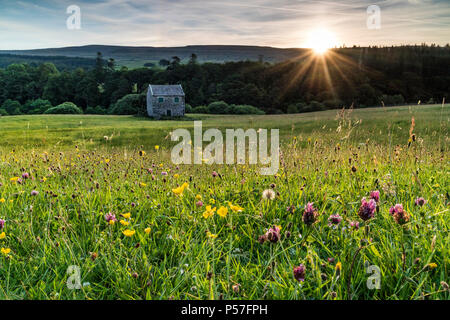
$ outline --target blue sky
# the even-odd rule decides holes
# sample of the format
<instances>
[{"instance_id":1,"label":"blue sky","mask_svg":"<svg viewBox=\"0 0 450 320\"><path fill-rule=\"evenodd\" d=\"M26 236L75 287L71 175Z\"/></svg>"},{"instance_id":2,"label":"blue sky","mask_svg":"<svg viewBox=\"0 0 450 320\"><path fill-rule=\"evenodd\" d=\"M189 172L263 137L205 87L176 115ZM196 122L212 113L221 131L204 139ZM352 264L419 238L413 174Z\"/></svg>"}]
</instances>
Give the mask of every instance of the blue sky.
<instances>
[{"instance_id":1,"label":"blue sky","mask_svg":"<svg viewBox=\"0 0 450 320\"><path fill-rule=\"evenodd\" d=\"M300 47L305 46L312 31L319 28L332 31L337 45L389 45L430 43L445 44L450 42L450 0L386 0L382 1L354 0L328 1L314 0L121 0L98 0L94 1L78 0L0 0L0 49L4 50L41 48L99 44L142 46L174 46L214 44L259 45L282 47ZM66 21L69 16L65 11L69 5L78 5L81 10L81 30L67 30ZM381 10L381 30L369 30L366 25L368 5L377 4Z\"/></svg>"}]
</instances>

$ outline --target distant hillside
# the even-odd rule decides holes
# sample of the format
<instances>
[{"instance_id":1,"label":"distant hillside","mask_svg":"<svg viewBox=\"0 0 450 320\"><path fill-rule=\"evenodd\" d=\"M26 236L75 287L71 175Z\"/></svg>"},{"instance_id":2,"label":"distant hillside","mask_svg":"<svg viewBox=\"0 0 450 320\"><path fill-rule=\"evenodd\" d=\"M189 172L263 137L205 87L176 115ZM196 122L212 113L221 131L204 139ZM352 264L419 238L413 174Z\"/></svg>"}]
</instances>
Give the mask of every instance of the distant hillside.
<instances>
[{"instance_id":1,"label":"distant hillside","mask_svg":"<svg viewBox=\"0 0 450 320\"><path fill-rule=\"evenodd\" d=\"M243 60L257 61L261 59L265 62L281 62L296 57L302 53L306 49L283 49L270 47L248 46L233 46L219 45L175 47L141 47L119 46L91 45L87 45L89 46L25 50L0 50L0 54L8 54L32 56L60 56L71 57L92 58L96 57L97 52L102 52L105 59L114 58L118 65L125 65L129 67L141 67L146 63L150 62L157 63L162 59L169 59L174 56L178 56L183 61L187 61L194 52L197 56L199 62L212 62L245 61Z\"/></svg>"},{"instance_id":2,"label":"distant hillside","mask_svg":"<svg viewBox=\"0 0 450 320\"><path fill-rule=\"evenodd\" d=\"M0 54L0 68L5 68L12 64L17 63L26 63L32 65L38 65L44 63L53 63L59 70L81 68L89 69L95 66L95 59L89 58L72 57L56 56L44 56L28 55L6 54Z\"/></svg>"}]
</instances>

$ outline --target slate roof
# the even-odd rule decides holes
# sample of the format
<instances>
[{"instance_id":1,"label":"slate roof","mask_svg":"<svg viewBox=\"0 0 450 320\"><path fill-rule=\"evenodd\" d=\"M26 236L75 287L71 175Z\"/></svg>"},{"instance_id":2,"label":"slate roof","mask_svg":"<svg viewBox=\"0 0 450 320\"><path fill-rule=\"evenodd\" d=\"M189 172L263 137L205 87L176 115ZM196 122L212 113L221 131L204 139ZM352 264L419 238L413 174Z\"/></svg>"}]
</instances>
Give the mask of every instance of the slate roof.
<instances>
[{"instance_id":1,"label":"slate roof","mask_svg":"<svg viewBox=\"0 0 450 320\"><path fill-rule=\"evenodd\" d=\"M181 85L149 85L149 87L153 96L185 96L185 94L183 90Z\"/></svg>"}]
</instances>

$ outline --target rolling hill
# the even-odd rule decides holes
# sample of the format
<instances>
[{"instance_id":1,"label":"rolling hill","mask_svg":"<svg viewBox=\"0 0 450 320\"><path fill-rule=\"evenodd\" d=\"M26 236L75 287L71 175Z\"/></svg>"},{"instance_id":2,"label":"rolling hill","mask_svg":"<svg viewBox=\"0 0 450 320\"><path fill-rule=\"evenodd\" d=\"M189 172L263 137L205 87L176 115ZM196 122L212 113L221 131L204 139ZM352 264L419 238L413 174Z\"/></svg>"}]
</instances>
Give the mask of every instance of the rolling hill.
<instances>
[{"instance_id":1,"label":"rolling hill","mask_svg":"<svg viewBox=\"0 0 450 320\"><path fill-rule=\"evenodd\" d=\"M194 52L200 62L220 62L250 60L254 61L261 60L268 62L281 62L295 57L301 54L305 49L285 49L269 47L251 46L208 45L204 46L166 47L142 47L120 46L96 45L87 45L87 46L56 48L29 50L0 50L0 55L7 54L44 57L47 56L59 56L83 58L95 58L97 52L101 52L106 59L114 58L118 65L124 65L130 67L141 67L146 63L151 62L156 63L163 59L169 59L174 56L178 56L183 61L187 61Z\"/></svg>"}]
</instances>

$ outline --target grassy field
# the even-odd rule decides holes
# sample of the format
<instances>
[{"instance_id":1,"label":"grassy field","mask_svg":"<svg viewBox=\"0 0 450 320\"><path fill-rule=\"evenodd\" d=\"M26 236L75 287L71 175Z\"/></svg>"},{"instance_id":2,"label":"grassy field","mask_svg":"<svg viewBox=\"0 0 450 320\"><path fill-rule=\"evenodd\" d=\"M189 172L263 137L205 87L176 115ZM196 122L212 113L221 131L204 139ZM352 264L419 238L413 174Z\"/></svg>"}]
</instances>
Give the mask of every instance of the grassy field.
<instances>
[{"instance_id":1,"label":"grassy field","mask_svg":"<svg viewBox=\"0 0 450 320\"><path fill-rule=\"evenodd\" d=\"M187 115L185 121L156 121L131 116L51 115L39 115L8 117L0 118L1 147L17 148L33 148L57 151L61 148L70 148L78 144L90 149L106 147L143 148L152 150L154 145L170 148L171 144L168 135L175 128L193 128L193 120L202 120L204 129L213 128L279 128L282 138L289 139L296 135L300 138L318 138L323 142L334 144L341 142L352 144L364 143L368 140L380 144L402 144L408 141L412 116L416 121L414 132L424 140L425 144L437 142L444 146L447 141L450 106L431 105L429 106L415 106L348 110L343 114L335 110L291 115L267 115L263 116L247 115L224 116L220 115ZM106 141L104 136L113 137Z\"/></svg>"},{"instance_id":2,"label":"grassy field","mask_svg":"<svg viewBox=\"0 0 450 320\"><path fill-rule=\"evenodd\" d=\"M142 118L114 116L32 116L0 117L0 299L389 299L450 299L448 288L450 260L449 167L449 131L450 105L440 106L415 106L322 112L293 115L256 116L221 116L191 115L184 121L152 121ZM276 176L260 176L258 166L242 165L173 165L170 159L170 132L177 128L192 128L194 119L203 121L203 128L280 128L282 161ZM71 290L66 283L73 278L69 265L80 269L81 288ZM380 289L371 289L367 283L376 275L379 270ZM404 209L390 213L390 208L401 203ZM361 203L373 197L377 206ZM426 201L423 205L415 202L422 196ZM366 220L368 211L374 216Z\"/></svg>"}]
</instances>

